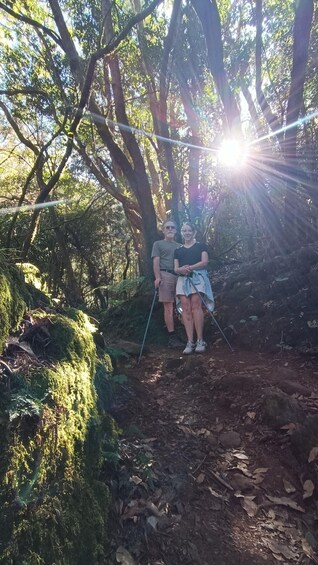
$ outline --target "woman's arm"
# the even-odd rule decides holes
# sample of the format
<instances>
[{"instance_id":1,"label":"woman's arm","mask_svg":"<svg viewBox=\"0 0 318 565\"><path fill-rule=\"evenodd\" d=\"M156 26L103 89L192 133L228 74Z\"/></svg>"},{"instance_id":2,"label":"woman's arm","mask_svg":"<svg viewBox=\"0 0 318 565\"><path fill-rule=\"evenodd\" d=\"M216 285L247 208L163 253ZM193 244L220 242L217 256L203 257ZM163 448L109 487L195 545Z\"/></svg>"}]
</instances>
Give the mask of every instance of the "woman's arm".
<instances>
[{"instance_id":1,"label":"woman's arm","mask_svg":"<svg viewBox=\"0 0 318 565\"><path fill-rule=\"evenodd\" d=\"M206 251L202 251L201 256L201 260L198 262L192 265L188 266L190 272L197 269L203 269L207 267L208 263L208 254Z\"/></svg>"},{"instance_id":2,"label":"woman's arm","mask_svg":"<svg viewBox=\"0 0 318 565\"><path fill-rule=\"evenodd\" d=\"M178 259L174 259L174 270L176 274L184 276L189 275L191 271L189 265L185 265L181 267L179 265L179 261Z\"/></svg>"}]
</instances>

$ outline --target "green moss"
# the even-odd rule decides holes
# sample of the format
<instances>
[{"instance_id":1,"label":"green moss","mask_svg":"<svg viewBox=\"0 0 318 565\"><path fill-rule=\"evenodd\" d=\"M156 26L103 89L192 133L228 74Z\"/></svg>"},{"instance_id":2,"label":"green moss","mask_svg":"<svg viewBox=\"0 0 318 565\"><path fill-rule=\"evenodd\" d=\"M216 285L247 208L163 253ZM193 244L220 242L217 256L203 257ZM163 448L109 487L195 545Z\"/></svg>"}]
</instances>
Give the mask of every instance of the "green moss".
<instances>
[{"instance_id":1,"label":"green moss","mask_svg":"<svg viewBox=\"0 0 318 565\"><path fill-rule=\"evenodd\" d=\"M79 477L71 482L60 482L56 489L35 505L22 507L18 512L7 511L7 525L11 527L11 536L0 559L1 563L8 565L20 565L24 563L28 565L86 565L91 562L97 565L105 563L105 548L107 541L107 519L109 503L109 497L108 490L102 482L92 480L90 484L84 479Z\"/></svg>"},{"instance_id":2,"label":"green moss","mask_svg":"<svg viewBox=\"0 0 318 565\"><path fill-rule=\"evenodd\" d=\"M10 329L10 316L12 300L11 298L10 285L7 277L2 273L0 273L0 318L1 322L0 327L0 348L2 351L5 341L5 340L9 333Z\"/></svg>"},{"instance_id":3,"label":"green moss","mask_svg":"<svg viewBox=\"0 0 318 565\"><path fill-rule=\"evenodd\" d=\"M50 316L50 332L51 340L46 349L47 355L59 361L69 362L74 367L80 362L85 362L89 368L93 370L95 365L96 350L94 342L91 334L93 327L89 321L88 317L82 312L78 312L77 319L74 319L74 312L70 310L66 313L73 315L68 317L58 314Z\"/></svg>"},{"instance_id":4,"label":"green moss","mask_svg":"<svg viewBox=\"0 0 318 565\"><path fill-rule=\"evenodd\" d=\"M23 274L25 282L35 287L37 289L46 292L47 288L42 276L38 268L34 265L30 263L16 263L17 267L20 269Z\"/></svg>"},{"instance_id":5,"label":"green moss","mask_svg":"<svg viewBox=\"0 0 318 565\"><path fill-rule=\"evenodd\" d=\"M83 565L89 563L104 564L107 542L109 496L106 486L99 480L105 447L116 447L118 432L111 418L97 399L95 384L96 351L92 334L92 327L87 316L81 312L70 310L65 314L50 314L48 318L50 338L47 352L51 360L50 366L29 370L16 381L16 390L1 404L3 419L7 419L0 461L1 476L0 501L2 509L0 516L0 543L1 550L0 564L5 565ZM103 378L107 379L107 370L99 360L99 373L103 372ZM33 317L48 315L35 311Z\"/></svg>"},{"instance_id":6,"label":"green moss","mask_svg":"<svg viewBox=\"0 0 318 565\"><path fill-rule=\"evenodd\" d=\"M0 262L0 352L3 349L6 339L11 331L16 329L27 307L27 304L30 304L30 296L24 284L23 278L17 269L13 266L6 265Z\"/></svg>"}]
</instances>

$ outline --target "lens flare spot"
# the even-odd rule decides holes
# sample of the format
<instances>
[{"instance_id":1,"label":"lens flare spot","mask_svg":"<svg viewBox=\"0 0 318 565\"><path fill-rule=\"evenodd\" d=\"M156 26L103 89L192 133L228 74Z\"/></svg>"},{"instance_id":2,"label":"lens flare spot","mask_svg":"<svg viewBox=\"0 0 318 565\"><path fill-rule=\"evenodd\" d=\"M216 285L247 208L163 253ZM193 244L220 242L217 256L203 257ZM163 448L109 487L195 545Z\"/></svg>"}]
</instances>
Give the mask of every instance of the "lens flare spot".
<instances>
[{"instance_id":1,"label":"lens flare spot","mask_svg":"<svg viewBox=\"0 0 318 565\"><path fill-rule=\"evenodd\" d=\"M224 166L232 168L236 167L241 167L245 164L247 156L247 148L243 141L244 140L240 140L228 139L223 141L218 153L218 158L220 163Z\"/></svg>"}]
</instances>

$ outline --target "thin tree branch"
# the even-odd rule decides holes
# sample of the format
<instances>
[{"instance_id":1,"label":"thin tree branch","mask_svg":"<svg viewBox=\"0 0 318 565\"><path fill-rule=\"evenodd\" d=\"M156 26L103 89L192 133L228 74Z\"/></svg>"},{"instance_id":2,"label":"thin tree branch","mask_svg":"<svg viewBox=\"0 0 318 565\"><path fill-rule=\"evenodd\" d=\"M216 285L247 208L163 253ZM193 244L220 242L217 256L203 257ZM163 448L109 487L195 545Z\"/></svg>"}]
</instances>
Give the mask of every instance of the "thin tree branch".
<instances>
[{"instance_id":1,"label":"thin tree branch","mask_svg":"<svg viewBox=\"0 0 318 565\"><path fill-rule=\"evenodd\" d=\"M36 89L32 89L26 88L24 89L11 89L5 90L7 89L1 89L0 91L0 95L13 96L20 94L33 95L38 95L46 98L50 98L49 94L43 91Z\"/></svg>"},{"instance_id":2,"label":"thin tree branch","mask_svg":"<svg viewBox=\"0 0 318 565\"><path fill-rule=\"evenodd\" d=\"M48 35L62 48L62 43L61 39L54 31L33 19L27 16L25 16L14 11L8 6L7 6L2 2L0 0L0 9L2 9L17 20L24 22L32 26L42 30Z\"/></svg>"},{"instance_id":3,"label":"thin tree branch","mask_svg":"<svg viewBox=\"0 0 318 565\"><path fill-rule=\"evenodd\" d=\"M39 149L29 140L23 135L18 125L12 116L6 105L2 102L0 100L0 107L3 111L5 115L7 120L16 134L19 140L27 147L36 155L40 154L39 153Z\"/></svg>"}]
</instances>

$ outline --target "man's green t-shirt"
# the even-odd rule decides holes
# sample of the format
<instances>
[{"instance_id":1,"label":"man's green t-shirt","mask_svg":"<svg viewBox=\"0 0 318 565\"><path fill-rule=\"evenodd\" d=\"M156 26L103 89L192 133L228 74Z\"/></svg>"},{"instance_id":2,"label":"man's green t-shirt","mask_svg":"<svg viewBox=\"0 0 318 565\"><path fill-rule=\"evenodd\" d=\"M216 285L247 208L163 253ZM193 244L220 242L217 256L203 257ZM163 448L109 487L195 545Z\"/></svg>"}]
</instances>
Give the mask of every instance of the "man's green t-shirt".
<instances>
[{"instance_id":1,"label":"man's green t-shirt","mask_svg":"<svg viewBox=\"0 0 318 565\"><path fill-rule=\"evenodd\" d=\"M175 250L179 248L181 244L175 241L160 240L153 243L151 258L160 257L160 270L165 269L174 270L174 254Z\"/></svg>"}]
</instances>

